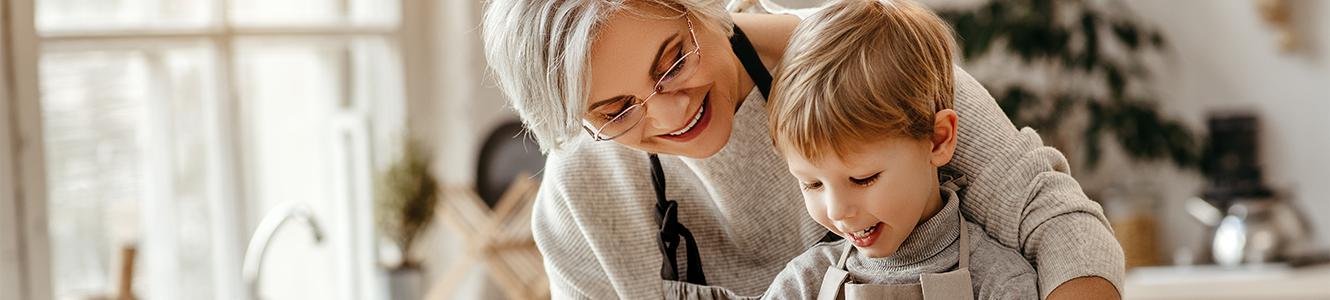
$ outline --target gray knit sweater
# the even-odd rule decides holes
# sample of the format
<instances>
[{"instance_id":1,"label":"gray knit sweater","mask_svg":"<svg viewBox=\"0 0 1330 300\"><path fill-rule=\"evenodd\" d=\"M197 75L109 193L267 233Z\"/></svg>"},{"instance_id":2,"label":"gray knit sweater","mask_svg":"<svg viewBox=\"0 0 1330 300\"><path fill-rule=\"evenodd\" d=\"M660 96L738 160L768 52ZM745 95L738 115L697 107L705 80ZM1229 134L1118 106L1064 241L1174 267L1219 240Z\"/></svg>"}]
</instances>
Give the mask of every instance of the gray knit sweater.
<instances>
[{"instance_id":1,"label":"gray knit sweater","mask_svg":"<svg viewBox=\"0 0 1330 300\"><path fill-rule=\"evenodd\" d=\"M984 88L957 67L958 147L948 168L964 173L970 180L967 197L975 199L961 204L966 216L1004 246L1019 250L1038 271L1041 297L1063 282L1081 276L1101 276L1121 289L1124 257L1099 206L1087 198L1069 172L1067 161L1057 150L1044 146L1034 130L1017 131ZM667 198L679 202L679 222L691 230L698 243L703 268L710 285L723 287L737 295L756 296L763 292L788 261L807 250L828 231L808 217L799 190L783 159L778 157L768 136L764 98L754 89L736 113L731 138L718 154L702 160L660 155L668 185ZM544 260L555 299L661 299L664 295L660 277L662 257L656 245L653 212L655 201L646 153L610 142L590 142L588 138L575 150L550 154L533 214L533 233ZM685 267L680 247L680 268Z\"/></svg>"},{"instance_id":2,"label":"gray knit sweater","mask_svg":"<svg viewBox=\"0 0 1330 300\"><path fill-rule=\"evenodd\" d=\"M974 296L978 299L1038 299L1036 272L1019 253L1003 246L985 234L982 228L966 221L966 228L961 231L957 192L944 186L939 188L946 203L942 210L916 227L891 256L880 258L868 258L857 251L850 253L845 266L849 272L851 282L884 285L920 284L920 275L949 272L958 269L960 255L969 255L969 269ZM770 300L817 299L825 273L838 262L848 240L819 244L791 261L778 276L762 298ZM959 235L964 232L970 236L969 250L961 251Z\"/></svg>"}]
</instances>

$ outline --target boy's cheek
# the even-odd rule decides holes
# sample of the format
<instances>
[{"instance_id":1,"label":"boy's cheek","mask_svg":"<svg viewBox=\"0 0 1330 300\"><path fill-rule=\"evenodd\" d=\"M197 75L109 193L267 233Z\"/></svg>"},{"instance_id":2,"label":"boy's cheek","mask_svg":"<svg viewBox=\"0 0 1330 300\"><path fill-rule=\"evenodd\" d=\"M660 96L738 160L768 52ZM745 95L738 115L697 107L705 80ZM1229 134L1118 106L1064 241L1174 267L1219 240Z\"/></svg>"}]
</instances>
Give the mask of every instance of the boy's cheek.
<instances>
[{"instance_id":1,"label":"boy's cheek","mask_svg":"<svg viewBox=\"0 0 1330 300\"><path fill-rule=\"evenodd\" d=\"M827 217L825 213L826 211L825 207L816 200L805 195L804 200L806 205L806 209L810 217L814 219L818 223L828 229L829 231L836 232L835 228L831 223L829 217Z\"/></svg>"}]
</instances>

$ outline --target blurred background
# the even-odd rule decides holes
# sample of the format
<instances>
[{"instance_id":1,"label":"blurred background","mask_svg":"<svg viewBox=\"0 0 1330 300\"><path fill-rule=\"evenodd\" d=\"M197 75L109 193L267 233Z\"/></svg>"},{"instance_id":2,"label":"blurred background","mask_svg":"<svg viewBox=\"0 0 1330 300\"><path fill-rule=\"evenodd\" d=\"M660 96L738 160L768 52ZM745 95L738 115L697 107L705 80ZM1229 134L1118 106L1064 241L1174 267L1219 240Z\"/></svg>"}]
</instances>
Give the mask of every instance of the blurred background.
<instances>
[{"instance_id":1,"label":"blurred background","mask_svg":"<svg viewBox=\"0 0 1330 300\"><path fill-rule=\"evenodd\" d=\"M360 0L2 0L0 8L0 182L0 290L0 299L545 299L549 297L542 267L529 233L530 202L544 161L487 73L478 31L483 1ZM1128 258L1127 299L1330 299L1327 252L1330 247L1330 0L923 0L955 26L961 45L961 66L984 83L1016 125L1037 128L1047 143L1065 152L1086 194L1103 205ZM815 7L821 0L776 0L789 8Z\"/></svg>"}]
</instances>

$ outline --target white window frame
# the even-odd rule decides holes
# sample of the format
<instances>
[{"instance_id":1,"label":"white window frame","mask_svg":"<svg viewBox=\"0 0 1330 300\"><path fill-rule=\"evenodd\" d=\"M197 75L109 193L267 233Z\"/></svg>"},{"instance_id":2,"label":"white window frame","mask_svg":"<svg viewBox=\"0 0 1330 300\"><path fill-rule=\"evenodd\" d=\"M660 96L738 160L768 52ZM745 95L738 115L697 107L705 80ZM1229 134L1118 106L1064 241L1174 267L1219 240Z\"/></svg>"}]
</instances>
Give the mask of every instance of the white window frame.
<instances>
[{"instance_id":1,"label":"white window frame","mask_svg":"<svg viewBox=\"0 0 1330 300\"><path fill-rule=\"evenodd\" d=\"M40 102L38 79L38 55L39 41L34 24L34 2L30 0L10 0L4 9L9 21L6 45L9 98L6 117L14 118L5 123L9 137L3 142L11 144L3 151L15 151L7 156L12 177L14 206L18 215L15 220L18 237L19 281L20 286L18 299L47 300L52 299L49 247L49 233L46 222L45 160L42 139Z\"/></svg>"},{"instance_id":2,"label":"white window frame","mask_svg":"<svg viewBox=\"0 0 1330 300\"><path fill-rule=\"evenodd\" d=\"M230 42L240 36L285 35L327 35L334 36L377 35L396 41L403 74L404 105L415 102L412 98L429 97L429 70L416 64L430 60L429 43L420 41L429 38L428 15L420 8L431 6L427 0L399 0L399 23L395 28L377 29L372 28L324 26L309 29L277 28L234 28L226 23L225 0L215 1L218 27L191 31L118 31L114 33L67 33L39 36L35 27L35 0L0 0L0 67L0 140L0 300L53 300L49 231L47 227L47 194L39 74L39 60L43 41L110 39L141 37L195 37L209 39L217 51L215 80L219 100L206 104L206 108L217 120L207 120L208 140L222 146L218 155L211 155L207 165L212 179L210 207L213 231L214 277L217 287L224 287L218 295L228 300L244 298L245 289L239 275L243 249L250 236L244 220L263 217L245 215L241 174L236 136L239 129L235 107L239 102L231 79L233 49ZM355 280L377 286L386 280L377 270L361 270ZM349 297L369 299L382 292L381 288L369 288ZM374 245L352 245L361 256ZM356 196L363 197L368 186L361 185ZM368 209L372 204L359 202L357 210ZM368 162L354 162L356 168L368 167ZM361 234L373 231L369 227L355 229ZM373 217L363 210L358 218ZM353 134L353 138L365 142L364 136ZM364 182L364 178L351 179Z\"/></svg>"},{"instance_id":3,"label":"white window frame","mask_svg":"<svg viewBox=\"0 0 1330 300\"><path fill-rule=\"evenodd\" d=\"M23 214L19 213L18 198L21 194L17 189L17 169L15 168L12 138L13 131L10 111L16 102L10 100L16 98L12 93L10 78L15 78L11 72L7 47L13 42L5 38L0 38L0 300L14 300L25 299L25 279L22 273L24 259L22 254L21 231L19 225ZM9 37L9 26L0 21L0 36ZM0 3L0 20L8 11L7 5Z\"/></svg>"}]
</instances>

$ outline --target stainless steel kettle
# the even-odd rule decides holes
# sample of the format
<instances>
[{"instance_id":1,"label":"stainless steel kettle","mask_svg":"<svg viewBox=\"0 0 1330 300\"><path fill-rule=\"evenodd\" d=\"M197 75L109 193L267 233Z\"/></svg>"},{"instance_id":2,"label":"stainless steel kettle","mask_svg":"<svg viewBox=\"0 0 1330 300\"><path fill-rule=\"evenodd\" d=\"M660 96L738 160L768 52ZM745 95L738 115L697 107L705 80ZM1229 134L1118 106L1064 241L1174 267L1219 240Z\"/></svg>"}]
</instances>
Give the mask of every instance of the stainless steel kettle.
<instances>
[{"instance_id":1,"label":"stainless steel kettle","mask_svg":"<svg viewBox=\"0 0 1330 300\"><path fill-rule=\"evenodd\" d=\"M1185 210L1195 218L1213 229L1212 255L1217 264L1228 266L1277 262L1285 260L1289 255L1305 251L1311 246L1309 226L1306 221L1291 204L1277 197L1249 199L1235 199L1227 202L1227 207L1222 210L1201 199L1196 197L1186 200Z\"/></svg>"}]
</instances>

